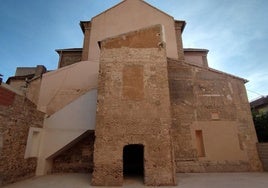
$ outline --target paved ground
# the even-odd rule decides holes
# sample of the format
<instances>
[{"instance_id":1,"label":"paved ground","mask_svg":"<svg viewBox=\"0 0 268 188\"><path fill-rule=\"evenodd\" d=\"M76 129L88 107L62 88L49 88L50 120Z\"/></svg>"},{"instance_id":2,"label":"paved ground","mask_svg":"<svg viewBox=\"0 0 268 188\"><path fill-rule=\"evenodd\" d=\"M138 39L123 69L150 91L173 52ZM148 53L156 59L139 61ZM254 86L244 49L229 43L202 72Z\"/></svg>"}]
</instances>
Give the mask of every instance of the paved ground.
<instances>
[{"instance_id":1,"label":"paved ground","mask_svg":"<svg viewBox=\"0 0 268 188\"><path fill-rule=\"evenodd\" d=\"M268 188L268 173L184 173L186 174L181 173L177 175L178 184L177 187L182 188ZM55 175L51 175L40 177L33 178L3 187L4 188L87 188L91 187L90 182L91 177L87 174L57 174ZM141 179L137 178L127 178L124 183L124 187L134 188L135 187L145 187Z\"/></svg>"}]
</instances>

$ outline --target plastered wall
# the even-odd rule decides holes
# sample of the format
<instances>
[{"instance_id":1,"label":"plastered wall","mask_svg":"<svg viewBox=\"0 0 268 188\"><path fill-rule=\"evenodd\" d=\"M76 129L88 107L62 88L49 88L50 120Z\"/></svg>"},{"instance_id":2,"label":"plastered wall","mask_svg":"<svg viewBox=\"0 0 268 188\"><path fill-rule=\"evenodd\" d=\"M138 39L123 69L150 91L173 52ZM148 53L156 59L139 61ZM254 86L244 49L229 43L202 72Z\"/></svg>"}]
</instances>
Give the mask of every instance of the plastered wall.
<instances>
[{"instance_id":1,"label":"plastered wall","mask_svg":"<svg viewBox=\"0 0 268 188\"><path fill-rule=\"evenodd\" d=\"M47 73L43 75L42 80L38 102L37 106L39 110L44 112L49 115L53 114L82 95L91 90L97 87L98 68L92 64L95 62L87 61L83 61L72 65Z\"/></svg>"},{"instance_id":2,"label":"plastered wall","mask_svg":"<svg viewBox=\"0 0 268 188\"><path fill-rule=\"evenodd\" d=\"M205 172L214 171L218 172L225 171L257 171L262 169L256 148L257 140L244 85L244 80L233 76L210 69L200 67L169 59L168 64L170 92L172 108L173 124L172 128L174 149L177 167L177 172ZM198 157L198 147L196 135L195 131L202 131L203 136L204 156Z\"/></svg>"},{"instance_id":3,"label":"plastered wall","mask_svg":"<svg viewBox=\"0 0 268 188\"><path fill-rule=\"evenodd\" d=\"M162 24L165 30L164 35L166 42L167 56L173 58L178 58L177 46L175 32L174 19L170 16L154 8L142 1L138 0L127 0L104 12L103 13L92 18L91 23L91 28L89 50L89 60L98 61L100 54L100 50L97 42L106 38L114 36L146 27L158 24ZM95 65L98 66L98 64Z\"/></svg>"}]
</instances>

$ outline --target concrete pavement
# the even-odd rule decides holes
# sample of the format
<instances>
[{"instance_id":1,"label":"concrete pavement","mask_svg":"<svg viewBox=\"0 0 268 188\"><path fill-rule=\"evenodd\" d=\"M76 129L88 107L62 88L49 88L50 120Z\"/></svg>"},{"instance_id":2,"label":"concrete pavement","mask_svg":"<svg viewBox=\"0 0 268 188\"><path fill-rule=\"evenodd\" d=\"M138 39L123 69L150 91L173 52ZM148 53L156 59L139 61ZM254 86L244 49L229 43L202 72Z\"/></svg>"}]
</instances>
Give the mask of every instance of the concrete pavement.
<instances>
[{"instance_id":1,"label":"concrete pavement","mask_svg":"<svg viewBox=\"0 0 268 188\"><path fill-rule=\"evenodd\" d=\"M184 188L241 188L268 188L268 172L265 173L181 173L177 174L178 185L174 187ZM90 185L91 176L88 174L54 174L45 176L33 178L16 183L5 186L2 188L65 188L87 188L94 187ZM137 187L145 187L143 184L142 179L138 178L127 178L124 182L124 187L134 188Z\"/></svg>"}]
</instances>

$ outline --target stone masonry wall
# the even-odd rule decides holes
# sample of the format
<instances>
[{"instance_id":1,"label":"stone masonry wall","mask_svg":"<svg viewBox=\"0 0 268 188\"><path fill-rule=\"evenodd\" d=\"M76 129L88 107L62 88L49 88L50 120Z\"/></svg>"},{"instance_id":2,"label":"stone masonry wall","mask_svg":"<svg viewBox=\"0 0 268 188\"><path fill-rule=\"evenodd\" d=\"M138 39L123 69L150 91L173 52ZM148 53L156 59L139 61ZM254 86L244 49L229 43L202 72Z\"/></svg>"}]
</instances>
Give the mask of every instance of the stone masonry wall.
<instances>
[{"instance_id":1,"label":"stone masonry wall","mask_svg":"<svg viewBox=\"0 0 268 188\"><path fill-rule=\"evenodd\" d=\"M17 95L8 90L0 86L0 98L6 98L6 103L0 102L0 185L10 183L30 177L35 175L36 162L37 162L36 158L32 158L24 159L24 155L27 141L28 133L30 127L42 127L43 121L43 113L37 111L35 105L25 98L25 97Z\"/></svg>"},{"instance_id":2,"label":"stone masonry wall","mask_svg":"<svg viewBox=\"0 0 268 188\"><path fill-rule=\"evenodd\" d=\"M94 185L123 185L123 147L132 144L144 145L144 183L147 185L175 185L175 172L170 131L171 120L169 95L167 73L167 63L165 45L162 39L162 30L161 26L150 27L143 29L106 40L101 43L101 49L100 70L98 88L98 94L97 121L95 133L96 137L94 149L94 169L92 183Z\"/></svg>"},{"instance_id":3,"label":"stone masonry wall","mask_svg":"<svg viewBox=\"0 0 268 188\"><path fill-rule=\"evenodd\" d=\"M260 154L260 158L262 162L264 171L268 172L268 143L258 143L257 145L259 156Z\"/></svg>"},{"instance_id":4,"label":"stone masonry wall","mask_svg":"<svg viewBox=\"0 0 268 188\"><path fill-rule=\"evenodd\" d=\"M169 59L168 62L168 67L170 91L170 95L172 107L173 122L172 127L174 149L177 168L177 172L224 172L247 171L259 171L262 169L256 148L257 139L252 120L249 106L243 80L211 69L201 68L181 62ZM234 126L237 133L232 140L238 140L235 152L237 152L240 157L229 154L222 150L222 156L226 156L226 160L216 160L209 156L199 157L196 146L193 141L194 137L192 132L195 127L201 128L205 126L204 131L209 127L217 131L217 125L226 126L226 129ZM205 132L206 139L213 141L217 140L216 135L209 135ZM229 140L220 140L220 142L229 142ZM237 158L235 161L227 158ZM204 149L206 150L206 144Z\"/></svg>"},{"instance_id":5,"label":"stone masonry wall","mask_svg":"<svg viewBox=\"0 0 268 188\"><path fill-rule=\"evenodd\" d=\"M172 135L174 148L175 158L176 161L193 161L197 159L196 151L192 144L190 125L194 119L192 111L193 111L194 97L192 76L190 68L181 66L181 61L168 60L168 70L169 84L171 105L172 117ZM177 166L177 171L179 170Z\"/></svg>"},{"instance_id":6,"label":"stone masonry wall","mask_svg":"<svg viewBox=\"0 0 268 188\"><path fill-rule=\"evenodd\" d=\"M82 57L82 51L65 51L67 52L63 52L60 54L60 58L58 68L60 68L76 63L81 61Z\"/></svg>"},{"instance_id":7,"label":"stone masonry wall","mask_svg":"<svg viewBox=\"0 0 268 188\"><path fill-rule=\"evenodd\" d=\"M93 159L94 139L95 139L94 132L93 132L74 145L69 149L57 156L53 159L52 172L53 173L91 173L93 170Z\"/></svg>"}]
</instances>

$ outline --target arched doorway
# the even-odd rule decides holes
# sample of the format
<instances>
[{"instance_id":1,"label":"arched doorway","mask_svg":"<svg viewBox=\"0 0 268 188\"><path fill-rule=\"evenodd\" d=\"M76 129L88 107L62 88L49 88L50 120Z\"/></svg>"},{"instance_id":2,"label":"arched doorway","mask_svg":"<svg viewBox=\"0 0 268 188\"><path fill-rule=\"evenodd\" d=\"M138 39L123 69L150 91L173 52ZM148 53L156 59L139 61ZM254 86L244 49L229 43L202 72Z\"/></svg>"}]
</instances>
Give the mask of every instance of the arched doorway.
<instances>
[{"instance_id":1,"label":"arched doorway","mask_svg":"<svg viewBox=\"0 0 268 188\"><path fill-rule=\"evenodd\" d=\"M123 171L124 177L129 176L135 176L143 177L144 175L144 146L140 144L132 144L124 147L123 152Z\"/></svg>"}]
</instances>

